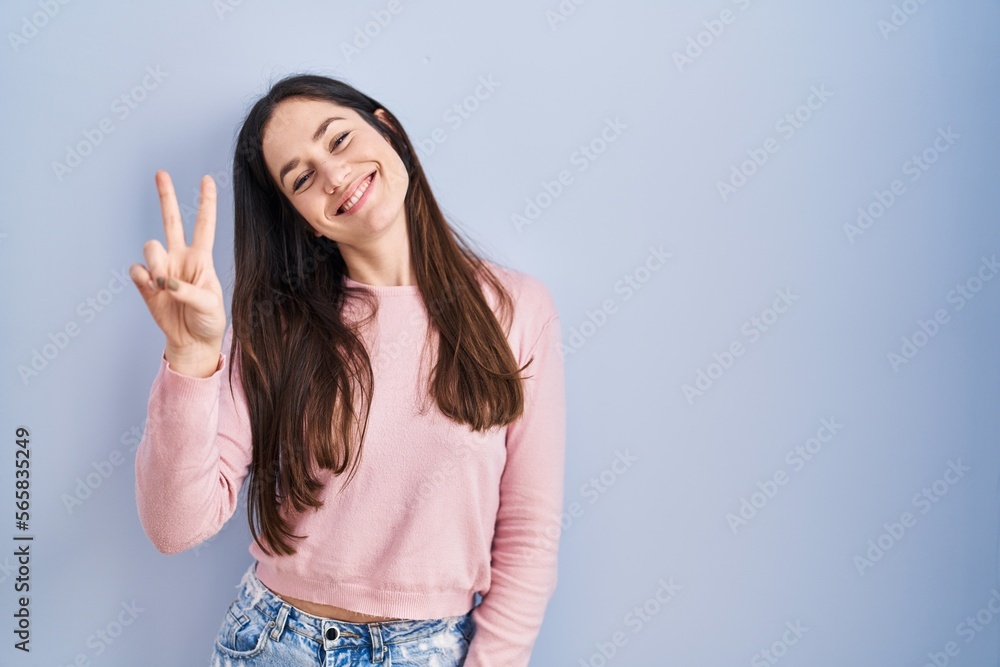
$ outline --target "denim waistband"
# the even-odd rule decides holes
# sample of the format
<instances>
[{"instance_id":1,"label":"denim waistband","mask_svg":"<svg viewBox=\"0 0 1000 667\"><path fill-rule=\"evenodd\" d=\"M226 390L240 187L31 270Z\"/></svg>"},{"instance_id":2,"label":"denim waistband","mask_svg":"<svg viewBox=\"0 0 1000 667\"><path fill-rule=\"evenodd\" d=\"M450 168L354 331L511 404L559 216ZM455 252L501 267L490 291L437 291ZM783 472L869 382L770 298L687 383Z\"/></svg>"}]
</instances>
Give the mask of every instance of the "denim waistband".
<instances>
[{"instance_id":1,"label":"denim waistband","mask_svg":"<svg viewBox=\"0 0 1000 667\"><path fill-rule=\"evenodd\" d=\"M365 623L355 623L317 616L304 611L292 605L275 594L256 577L256 560L248 568L240 581L239 602L247 607L256 607L275 620L275 627L271 630L279 635L284 629L288 629L328 647L359 646L380 649L381 645L400 643L423 638L453 628L460 623L468 622L472 610L465 615L451 616L437 619L384 621Z\"/></svg>"}]
</instances>

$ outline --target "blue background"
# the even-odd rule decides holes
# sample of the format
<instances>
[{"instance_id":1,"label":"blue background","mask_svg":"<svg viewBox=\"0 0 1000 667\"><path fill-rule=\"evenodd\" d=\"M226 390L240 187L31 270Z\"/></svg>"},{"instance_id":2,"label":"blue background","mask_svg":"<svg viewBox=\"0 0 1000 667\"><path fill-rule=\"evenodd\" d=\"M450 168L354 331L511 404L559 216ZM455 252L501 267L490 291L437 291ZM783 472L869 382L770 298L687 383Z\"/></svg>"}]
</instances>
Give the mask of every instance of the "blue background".
<instances>
[{"instance_id":1,"label":"blue background","mask_svg":"<svg viewBox=\"0 0 1000 667\"><path fill-rule=\"evenodd\" d=\"M0 662L11 665L202 665L249 556L245 507L210 541L176 556L159 555L143 534L135 508L133 463L164 338L126 274L147 240L164 236L153 172L165 168L175 180L190 241L200 176L212 173L221 192L214 260L229 303L232 289L232 149L239 122L254 99L282 75L304 71L340 76L392 109L418 146L433 188L451 222L474 239L487 257L542 278L557 299L565 341L569 419L564 526L558 587L535 648L532 665L923 665L996 666L1000 630L998 564L998 311L999 171L997 0L809 3L775 0L691 2L295 2L181 0L169 3L14 1L0 8L4 217L0 223L3 396L0 531ZM31 654L13 650L14 429L22 424L32 432ZM124 606L134 605L130 624L109 644L95 633L113 628ZM873 216L858 227L859 207Z\"/></svg>"}]
</instances>

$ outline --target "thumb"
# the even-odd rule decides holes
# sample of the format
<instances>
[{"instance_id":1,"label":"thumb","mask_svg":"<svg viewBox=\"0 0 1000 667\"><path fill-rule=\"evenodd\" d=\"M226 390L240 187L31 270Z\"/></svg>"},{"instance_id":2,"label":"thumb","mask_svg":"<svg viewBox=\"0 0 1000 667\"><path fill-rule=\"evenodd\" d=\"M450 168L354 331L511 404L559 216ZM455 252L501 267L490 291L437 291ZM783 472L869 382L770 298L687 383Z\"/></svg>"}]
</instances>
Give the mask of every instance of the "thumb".
<instances>
[{"instance_id":1,"label":"thumb","mask_svg":"<svg viewBox=\"0 0 1000 667\"><path fill-rule=\"evenodd\" d=\"M211 293L207 290L196 288L190 283L179 279L175 277L171 277L167 279L164 292L169 293L173 299L191 306L198 312L207 313L211 312L215 306Z\"/></svg>"}]
</instances>

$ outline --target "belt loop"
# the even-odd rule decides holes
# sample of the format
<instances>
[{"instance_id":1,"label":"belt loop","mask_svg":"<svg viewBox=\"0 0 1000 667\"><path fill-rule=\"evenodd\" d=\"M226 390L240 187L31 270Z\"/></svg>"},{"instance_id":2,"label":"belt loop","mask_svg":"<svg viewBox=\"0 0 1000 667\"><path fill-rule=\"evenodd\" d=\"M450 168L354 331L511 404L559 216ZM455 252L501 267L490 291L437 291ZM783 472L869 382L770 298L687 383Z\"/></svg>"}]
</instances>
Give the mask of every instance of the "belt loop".
<instances>
[{"instance_id":1,"label":"belt loop","mask_svg":"<svg viewBox=\"0 0 1000 667\"><path fill-rule=\"evenodd\" d=\"M383 662L385 651L385 647L381 633L379 623L367 623L370 632L372 643L372 662L377 664Z\"/></svg>"},{"instance_id":2,"label":"belt loop","mask_svg":"<svg viewBox=\"0 0 1000 667\"><path fill-rule=\"evenodd\" d=\"M273 627L270 633L270 638L275 641L279 640L285 626L287 617L290 610L290 606L288 602L283 602L279 610Z\"/></svg>"}]
</instances>

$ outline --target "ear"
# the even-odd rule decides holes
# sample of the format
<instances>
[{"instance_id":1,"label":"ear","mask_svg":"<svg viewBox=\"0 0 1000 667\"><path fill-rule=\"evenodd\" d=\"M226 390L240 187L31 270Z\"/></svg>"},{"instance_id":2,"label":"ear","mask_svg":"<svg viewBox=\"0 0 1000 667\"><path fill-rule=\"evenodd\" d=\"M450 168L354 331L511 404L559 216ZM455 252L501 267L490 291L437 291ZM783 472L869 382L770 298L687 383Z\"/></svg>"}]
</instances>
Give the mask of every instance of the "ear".
<instances>
[{"instance_id":1,"label":"ear","mask_svg":"<svg viewBox=\"0 0 1000 667\"><path fill-rule=\"evenodd\" d=\"M383 126L379 131L385 139L391 146L391 141L389 140L388 133L394 129L392 124L388 117L386 110L382 108L377 108L374 113L377 119Z\"/></svg>"}]
</instances>

